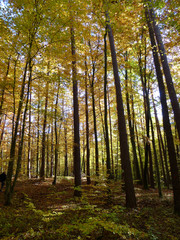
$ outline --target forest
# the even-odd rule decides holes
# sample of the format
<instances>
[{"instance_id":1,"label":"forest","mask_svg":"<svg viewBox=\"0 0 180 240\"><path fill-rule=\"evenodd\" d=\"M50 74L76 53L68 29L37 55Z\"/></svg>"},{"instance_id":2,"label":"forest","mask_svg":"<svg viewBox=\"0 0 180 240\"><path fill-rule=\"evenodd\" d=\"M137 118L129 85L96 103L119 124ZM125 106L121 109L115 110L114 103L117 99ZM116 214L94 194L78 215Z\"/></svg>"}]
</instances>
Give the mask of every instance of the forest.
<instances>
[{"instance_id":1,"label":"forest","mask_svg":"<svg viewBox=\"0 0 180 240\"><path fill-rule=\"evenodd\" d=\"M31 0L0 0L0 180L1 184L0 199L0 239L6 240L11 239L53 239L98 239L125 239L176 240L180 239L180 71L180 2L175 0Z\"/></svg>"}]
</instances>

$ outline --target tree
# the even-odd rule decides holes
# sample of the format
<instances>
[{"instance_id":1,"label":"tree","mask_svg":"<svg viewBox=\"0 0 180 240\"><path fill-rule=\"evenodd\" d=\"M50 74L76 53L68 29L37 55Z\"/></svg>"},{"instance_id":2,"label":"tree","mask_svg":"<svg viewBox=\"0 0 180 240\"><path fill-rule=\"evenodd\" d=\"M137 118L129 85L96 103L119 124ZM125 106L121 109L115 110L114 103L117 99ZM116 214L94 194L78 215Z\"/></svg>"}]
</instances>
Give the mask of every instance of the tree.
<instances>
[{"instance_id":1,"label":"tree","mask_svg":"<svg viewBox=\"0 0 180 240\"><path fill-rule=\"evenodd\" d=\"M73 23L72 23L70 31L71 31L71 42L72 62L72 70L73 90L73 97L74 121L74 144L73 149L74 167L75 185L74 196L80 197L81 195L81 191L79 188L81 185L81 168L80 149L80 145L79 126L79 115L78 96L78 85L77 78L76 61L75 42L74 30Z\"/></svg>"},{"instance_id":2,"label":"tree","mask_svg":"<svg viewBox=\"0 0 180 240\"><path fill-rule=\"evenodd\" d=\"M116 102L117 106L118 122L119 136L120 140L121 158L122 164L122 168L124 172L125 187L126 195L126 206L131 208L135 208L136 206L136 200L133 183L129 153L129 150L127 137L125 120L123 104L121 91L119 74L118 73L118 67L117 63L115 47L114 43L114 39L109 19L108 12L106 12L107 22L107 26L110 45L112 61L114 77L116 90Z\"/></svg>"},{"instance_id":3,"label":"tree","mask_svg":"<svg viewBox=\"0 0 180 240\"><path fill-rule=\"evenodd\" d=\"M88 102L88 83L87 85L88 72L86 58L85 61L85 104L86 120L86 155L87 171L87 184L90 184L91 183L90 174L90 155L89 138L89 119Z\"/></svg>"},{"instance_id":4,"label":"tree","mask_svg":"<svg viewBox=\"0 0 180 240\"><path fill-rule=\"evenodd\" d=\"M106 39L107 35L107 27L106 30L104 37L104 114L105 130L105 134L106 152L106 160L107 172L108 178L110 178L112 177L111 170L110 157L110 153L109 136L108 127L108 123L107 118L108 120L107 111L107 43Z\"/></svg>"}]
</instances>

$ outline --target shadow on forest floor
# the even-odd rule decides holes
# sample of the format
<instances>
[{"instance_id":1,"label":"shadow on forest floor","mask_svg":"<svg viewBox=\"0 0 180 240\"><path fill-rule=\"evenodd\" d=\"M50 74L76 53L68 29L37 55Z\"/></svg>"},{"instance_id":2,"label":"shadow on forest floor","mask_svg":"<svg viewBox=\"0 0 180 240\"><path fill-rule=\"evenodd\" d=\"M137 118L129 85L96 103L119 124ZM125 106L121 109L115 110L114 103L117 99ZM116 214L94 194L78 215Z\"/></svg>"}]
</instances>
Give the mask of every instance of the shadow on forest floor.
<instances>
[{"instance_id":1,"label":"shadow on forest floor","mask_svg":"<svg viewBox=\"0 0 180 240\"><path fill-rule=\"evenodd\" d=\"M52 179L48 178L43 182L37 179L34 179L22 181L18 181L16 186L13 200L13 204L9 207L3 206L4 199L4 194L0 192L0 239L6 240L15 239L21 240L26 239L35 239L39 240L43 239L52 240L91 239L115 240L122 239L175 240L180 240L180 217L173 214L172 190L163 190L163 199L159 199L157 190L152 189L143 191L142 187L137 185L135 188L138 204L138 208L131 210L125 208L125 195L121 188L121 182L112 182L107 185L104 181L96 185L92 184L87 186L84 180L82 186L82 199L73 197L74 190L73 187L73 178L61 178L56 185L52 185Z\"/></svg>"}]
</instances>

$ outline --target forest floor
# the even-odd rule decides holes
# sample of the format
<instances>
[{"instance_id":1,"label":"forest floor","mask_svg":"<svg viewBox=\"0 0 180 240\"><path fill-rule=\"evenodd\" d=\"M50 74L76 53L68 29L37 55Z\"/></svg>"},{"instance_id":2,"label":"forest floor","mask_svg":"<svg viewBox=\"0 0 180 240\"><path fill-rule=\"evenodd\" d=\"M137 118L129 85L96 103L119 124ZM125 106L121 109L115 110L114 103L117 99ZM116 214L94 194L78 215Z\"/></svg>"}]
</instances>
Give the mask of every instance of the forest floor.
<instances>
[{"instance_id":1,"label":"forest floor","mask_svg":"<svg viewBox=\"0 0 180 240\"><path fill-rule=\"evenodd\" d=\"M4 201L4 194L0 191L0 239L5 240L9 240L13 239L20 240L28 239L43 240L56 240L60 239L67 240L77 239L86 240L101 240L136 239L159 240L180 240L180 217L173 214L173 198L171 190L163 190L163 198L159 199L157 190L143 190L141 186L135 186L138 208L131 210L125 208L125 195L121 187L121 183L118 181L106 184L103 180L97 184L86 185L85 179L82 185L82 199L73 197L73 178L62 178L58 180L56 186L52 185L52 179L47 179L43 182L37 179L18 181L16 187L12 205L7 207L3 205Z\"/></svg>"}]
</instances>

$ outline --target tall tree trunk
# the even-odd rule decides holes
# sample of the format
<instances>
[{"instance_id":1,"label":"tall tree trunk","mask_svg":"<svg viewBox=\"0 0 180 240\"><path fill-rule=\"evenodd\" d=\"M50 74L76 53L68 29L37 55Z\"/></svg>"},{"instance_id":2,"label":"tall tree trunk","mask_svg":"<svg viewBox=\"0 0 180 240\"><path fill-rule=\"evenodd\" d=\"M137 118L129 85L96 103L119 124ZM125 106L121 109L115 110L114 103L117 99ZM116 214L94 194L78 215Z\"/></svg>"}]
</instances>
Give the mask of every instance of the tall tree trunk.
<instances>
[{"instance_id":1,"label":"tall tree trunk","mask_svg":"<svg viewBox=\"0 0 180 240\"><path fill-rule=\"evenodd\" d=\"M53 173L54 161L54 133L53 135L54 131L54 127L52 123L51 130L51 156L50 160L51 158L50 165L50 177L53 177Z\"/></svg>"},{"instance_id":2,"label":"tall tree trunk","mask_svg":"<svg viewBox=\"0 0 180 240\"><path fill-rule=\"evenodd\" d=\"M111 112L110 103L110 99L108 87L107 85L108 97L108 103L109 117L110 132L111 151L111 162L112 166L111 170L112 178L114 178L114 163L113 148L113 142L112 131L112 127Z\"/></svg>"},{"instance_id":3,"label":"tall tree trunk","mask_svg":"<svg viewBox=\"0 0 180 240\"><path fill-rule=\"evenodd\" d=\"M68 153L67 138L67 120L65 116L64 109L65 109L64 102L64 98L62 101L62 112L64 132L64 176L68 176Z\"/></svg>"},{"instance_id":4,"label":"tall tree trunk","mask_svg":"<svg viewBox=\"0 0 180 240\"><path fill-rule=\"evenodd\" d=\"M150 139L149 130L150 110L149 107L149 95L146 85L147 87L146 70L146 41L145 44L145 63L144 70L143 72L142 59L142 54L140 49L139 63L140 75L142 86L143 92L144 104L146 127L146 132L145 149L145 160L143 172L143 180L144 188L146 189L150 188L148 186L148 164L149 160L150 144L149 137Z\"/></svg>"},{"instance_id":5,"label":"tall tree trunk","mask_svg":"<svg viewBox=\"0 0 180 240\"><path fill-rule=\"evenodd\" d=\"M49 145L50 139L49 141L50 131L51 128L49 124L48 131L46 138L46 150L47 148L46 157L46 176L48 179L49 175L50 166L49 161L49 147L50 143Z\"/></svg>"},{"instance_id":6,"label":"tall tree trunk","mask_svg":"<svg viewBox=\"0 0 180 240\"><path fill-rule=\"evenodd\" d=\"M55 159L54 174L54 179L52 184L55 185L57 180L57 176L58 160L58 134L57 130L58 132L57 125L57 109L58 105L59 93L60 82L59 81L58 88L56 97L55 110L55 114L54 118L55 118L54 122L55 138Z\"/></svg>"},{"instance_id":7,"label":"tall tree trunk","mask_svg":"<svg viewBox=\"0 0 180 240\"><path fill-rule=\"evenodd\" d=\"M118 70L118 66L116 56L113 33L110 25L108 13L106 12L107 19L108 19L107 23L108 33L110 45L112 61L114 77L116 90L116 99L117 105L118 123L119 133L120 143L121 155L122 167L124 171L125 188L126 194L126 206L132 208L136 207L136 199L134 190L132 174L130 160L128 142L127 136L125 119L123 103L121 90L120 81Z\"/></svg>"},{"instance_id":8,"label":"tall tree trunk","mask_svg":"<svg viewBox=\"0 0 180 240\"><path fill-rule=\"evenodd\" d=\"M142 179L144 179L143 165L141 153L141 149L139 141L138 133L137 129L137 125L135 124L136 139L137 142L138 152L140 162L140 166L141 170Z\"/></svg>"},{"instance_id":9,"label":"tall tree trunk","mask_svg":"<svg viewBox=\"0 0 180 240\"><path fill-rule=\"evenodd\" d=\"M22 155L23 146L24 140L24 136L26 124L26 116L28 108L29 99L30 91L30 87L32 80L32 59L30 59L29 64L29 77L27 89L27 98L25 107L24 112L22 126L21 135L21 139L19 144L18 153L18 157L17 162L16 171L12 186L11 191L11 198L14 192L14 188L16 184L17 179L21 169Z\"/></svg>"},{"instance_id":10,"label":"tall tree trunk","mask_svg":"<svg viewBox=\"0 0 180 240\"><path fill-rule=\"evenodd\" d=\"M156 171L157 179L158 187L159 197L163 197L162 196L161 184L160 179L159 164L158 161L156 148L155 143L154 129L152 119L150 116L151 131L152 135L152 140L154 155L155 163Z\"/></svg>"},{"instance_id":11,"label":"tall tree trunk","mask_svg":"<svg viewBox=\"0 0 180 240\"><path fill-rule=\"evenodd\" d=\"M74 166L75 186L74 192L74 196L80 197L81 195L81 190L79 189L81 186L81 167L80 148L80 143L79 124L79 113L78 94L78 86L77 77L76 62L75 43L74 28L75 27L71 26L71 51L73 60L72 61L72 70L73 90L73 100L74 120L74 141L73 152Z\"/></svg>"},{"instance_id":12,"label":"tall tree trunk","mask_svg":"<svg viewBox=\"0 0 180 240\"><path fill-rule=\"evenodd\" d=\"M12 125L12 135L13 137L14 129L15 120L16 108L16 98L15 94L16 84L16 78L17 64L19 57L20 54L18 53L17 57L14 64L14 77L13 81L14 79L13 86L13 110Z\"/></svg>"},{"instance_id":13,"label":"tall tree trunk","mask_svg":"<svg viewBox=\"0 0 180 240\"><path fill-rule=\"evenodd\" d=\"M95 154L96 170L96 176L99 176L99 157L98 142L97 131L96 116L95 102L94 87L95 70L95 65L93 62L93 71L91 83L91 91L92 101L93 115L94 129L95 145Z\"/></svg>"},{"instance_id":14,"label":"tall tree trunk","mask_svg":"<svg viewBox=\"0 0 180 240\"><path fill-rule=\"evenodd\" d=\"M160 128L159 121L158 117L157 112L154 101L153 92L152 93L152 97L154 112L156 122L156 126L158 139L159 151L161 161L163 176L164 180L164 184L168 187L169 190L169 184L170 180L169 176L169 172L168 170L167 176L166 176L164 164L162 150L165 147L163 146L162 148L162 143L164 146L163 142Z\"/></svg>"},{"instance_id":15,"label":"tall tree trunk","mask_svg":"<svg viewBox=\"0 0 180 240\"><path fill-rule=\"evenodd\" d=\"M30 180L31 176L31 90L30 88L29 101L29 126L27 127L29 127L28 131L29 129L28 140L28 154L27 169L27 176Z\"/></svg>"},{"instance_id":16,"label":"tall tree trunk","mask_svg":"<svg viewBox=\"0 0 180 240\"><path fill-rule=\"evenodd\" d=\"M172 177L172 182L174 198L174 212L180 215L180 182L178 172L177 160L176 155L173 137L170 123L168 110L166 98L165 87L163 82L163 78L159 61L156 44L154 36L153 29L151 24L151 20L148 16L148 11L146 8L146 16L149 29L151 44L153 52L154 63L155 65L157 78L159 87L160 97L162 108L163 122L164 130L166 135L167 143L169 158Z\"/></svg>"},{"instance_id":17,"label":"tall tree trunk","mask_svg":"<svg viewBox=\"0 0 180 240\"><path fill-rule=\"evenodd\" d=\"M106 39L107 35L107 28L106 26L106 31L104 37L104 116L105 130L105 134L106 152L106 158L107 176L108 178L112 178L111 171L110 154L109 137L108 128L108 124L107 117L108 119L107 112L107 43Z\"/></svg>"},{"instance_id":18,"label":"tall tree trunk","mask_svg":"<svg viewBox=\"0 0 180 240\"><path fill-rule=\"evenodd\" d=\"M40 177L43 181L45 178L45 145L46 133L47 117L47 113L48 101L49 95L48 97L49 91L49 79L47 79L46 86L46 93L45 100L44 117L43 125L42 142L42 149L41 164L40 173ZM49 75L49 64L50 64L48 61L48 71L47 75Z\"/></svg>"},{"instance_id":19,"label":"tall tree trunk","mask_svg":"<svg viewBox=\"0 0 180 240\"><path fill-rule=\"evenodd\" d=\"M36 178L40 177L39 176L39 145L40 129L40 118L39 113L40 115L40 90L38 86L38 110L37 115L38 113L37 122L37 145L36 149L37 147L36 154Z\"/></svg>"},{"instance_id":20,"label":"tall tree trunk","mask_svg":"<svg viewBox=\"0 0 180 240\"><path fill-rule=\"evenodd\" d=\"M177 97L172 79L172 78L168 62L165 49L164 46L161 35L156 19L154 10L151 5L151 0L149 0L147 1L149 6L149 11L146 7L147 13L147 17L152 24L151 26L156 38L157 44L159 51L162 65L164 73L168 91L171 102L175 120L179 137L180 140L180 109Z\"/></svg>"},{"instance_id":21,"label":"tall tree trunk","mask_svg":"<svg viewBox=\"0 0 180 240\"><path fill-rule=\"evenodd\" d=\"M88 75L87 70L87 64L85 59L85 104L86 120L86 154L87 176L87 184L90 184L91 183L90 174L90 155L89 138L89 118L88 101L88 88L87 79Z\"/></svg>"},{"instance_id":22,"label":"tall tree trunk","mask_svg":"<svg viewBox=\"0 0 180 240\"><path fill-rule=\"evenodd\" d=\"M137 155L136 150L135 138L134 127L132 123L131 117L132 119L132 117L130 109L129 97L129 93L127 92L129 92L128 79L128 71L126 67L125 72L125 76L126 92L126 101L127 107L128 119L130 134L130 138L132 146L133 153L133 157L134 161L133 160L134 170L134 175L135 179L140 181L141 179L139 167ZM125 59L126 63L128 61L127 58L127 51L126 53Z\"/></svg>"},{"instance_id":23,"label":"tall tree trunk","mask_svg":"<svg viewBox=\"0 0 180 240\"><path fill-rule=\"evenodd\" d=\"M67 120L65 120L64 123L64 130L65 144L65 154L64 159L65 157L64 162L65 160L65 165L64 176L68 176L68 153L67 138Z\"/></svg>"},{"instance_id":24,"label":"tall tree trunk","mask_svg":"<svg viewBox=\"0 0 180 240\"><path fill-rule=\"evenodd\" d=\"M90 82L91 91L92 101L93 115L94 129L95 145L95 155L96 171L96 176L99 176L99 154L98 143L97 130L96 115L95 100L94 87L95 75L96 61L94 59L92 51L91 43L90 39L88 43L89 45L91 54L92 64L92 78ZM90 81L90 76L89 79Z\"/></svg>"},{"instance_id":25,"label":"tall tree trunk","mask_svg":"<svg viewBox=\"0 0 180 240\"><path fill-rule=\"evenodd\" d=\"M151 147L150 145L149 154L149 171L150 185L151 188L155 188L154 181L154 174L153 165L152 154ZM150 114L150 118L149 121L151 119L151 115Z\"/></svg>"}]
</instances>

